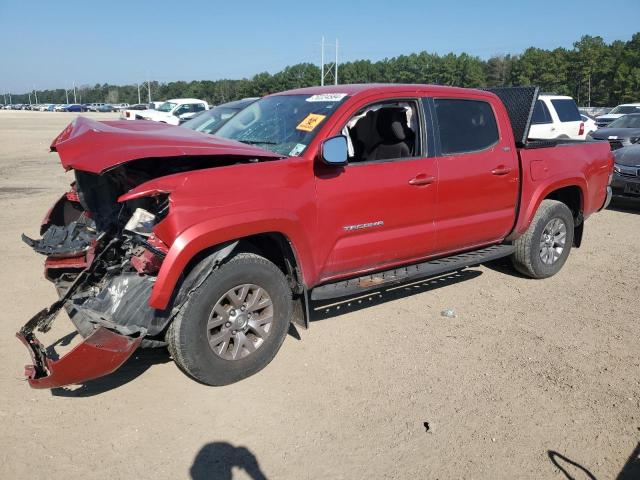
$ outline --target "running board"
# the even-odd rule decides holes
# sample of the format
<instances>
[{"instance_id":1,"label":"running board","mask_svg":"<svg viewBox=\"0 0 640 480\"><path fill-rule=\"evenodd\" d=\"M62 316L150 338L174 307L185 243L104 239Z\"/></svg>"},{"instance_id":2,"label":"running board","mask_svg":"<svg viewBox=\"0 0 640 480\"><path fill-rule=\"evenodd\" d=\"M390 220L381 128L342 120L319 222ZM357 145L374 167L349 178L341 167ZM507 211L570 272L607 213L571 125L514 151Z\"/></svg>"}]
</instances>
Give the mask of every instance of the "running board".
<instances>
[{"instance_id":1,"label":"running board","mask_svg":"<svg viewBox=\"0 0 640 480\"><path fill-rule=\"evenodd\" d=\"M311 293L311 300L324 300L349 296L415 279L430 277L453 271L508 256L515 251L515 247L511 245L494 245L489 247L450 256L418 264L411 265L350 279L324 285L314 288Z\"/></svg>"}]
</instances>

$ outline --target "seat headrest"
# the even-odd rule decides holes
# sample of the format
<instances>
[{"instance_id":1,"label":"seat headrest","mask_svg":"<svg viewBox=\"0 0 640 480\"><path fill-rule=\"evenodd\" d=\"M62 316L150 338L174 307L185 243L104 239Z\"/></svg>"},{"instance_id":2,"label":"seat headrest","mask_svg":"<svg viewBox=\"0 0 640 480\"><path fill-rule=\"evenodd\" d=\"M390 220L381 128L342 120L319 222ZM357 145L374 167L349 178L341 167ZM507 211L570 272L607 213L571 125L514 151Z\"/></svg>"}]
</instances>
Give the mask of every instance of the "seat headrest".
<instances>
[{"instance_id":1,"label":"seat headrest","mask_svg":"<svg viewBox=\"0 0 640 480\"><path fill-rule=\"evenodd\" d=\"M377 117L377 129L384 142L400 142L405 140L406 136L404 127L406 123L406 114L404 108L390 107L379 109Z\"/></svg>"}]
</instances>

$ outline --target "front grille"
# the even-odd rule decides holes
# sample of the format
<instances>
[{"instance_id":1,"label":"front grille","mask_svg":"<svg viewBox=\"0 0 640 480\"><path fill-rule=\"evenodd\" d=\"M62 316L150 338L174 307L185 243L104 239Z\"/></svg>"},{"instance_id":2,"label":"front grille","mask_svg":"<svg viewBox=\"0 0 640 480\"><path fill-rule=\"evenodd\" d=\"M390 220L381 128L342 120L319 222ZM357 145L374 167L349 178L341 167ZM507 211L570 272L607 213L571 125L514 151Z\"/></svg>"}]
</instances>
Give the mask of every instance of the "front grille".
<instances>
[{"instance_id":1,"label":"front grille","mask_svg":"<svg viewBox=\"0 0 640 480\"><path fill-rule=\"evenodd\" d=\"M615 150L623 147L624 146L622 141L620 140L614 139L610 139L608 140L610 144L611 150Z\"/></svg>"}]
</instances>

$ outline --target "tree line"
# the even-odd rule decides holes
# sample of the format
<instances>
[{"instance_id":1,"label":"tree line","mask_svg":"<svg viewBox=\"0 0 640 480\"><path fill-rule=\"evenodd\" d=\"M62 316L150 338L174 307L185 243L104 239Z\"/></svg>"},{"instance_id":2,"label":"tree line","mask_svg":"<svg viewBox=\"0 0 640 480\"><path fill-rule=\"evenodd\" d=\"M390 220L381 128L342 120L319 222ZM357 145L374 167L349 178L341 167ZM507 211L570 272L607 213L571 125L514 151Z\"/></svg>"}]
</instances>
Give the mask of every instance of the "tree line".
<instances>
[{"instance_id":1,"label":"tree line","mask_svg":"<svg viewBox=\"0 0 640 480\"><path fill-rule=\"evenodd\" d=\"M360 60L339 64L339 83L423 83L467 87L486 87L528 85L539 85L543 91L573 96L581 106L611 106L625 102L640 101L640 31L628 41L617 40L608 44L599 36L584 36L573 44L573 49L559 48L548 50L531 47L520 54L497 55L485 60L465 53L440 55L424 51L376 61ZM253 78L162 82L150 81L152 100L187 97L203 99L214 105L246 97L255 97L294 88L319 85L320 68L309 62L286 67L273 75L267 72L257 73ZM84 85L76 88L76 103L138 103L138 85L111 85L106 84ZM72 89L37 90L38 103L65 103L74 101ZM28 103L30 94L12 95L12 103ZM142 85L139 92L143 103L147 100L147 85ZM30 99L35 102L33 91Z\"/></svg>"}]
</instances>

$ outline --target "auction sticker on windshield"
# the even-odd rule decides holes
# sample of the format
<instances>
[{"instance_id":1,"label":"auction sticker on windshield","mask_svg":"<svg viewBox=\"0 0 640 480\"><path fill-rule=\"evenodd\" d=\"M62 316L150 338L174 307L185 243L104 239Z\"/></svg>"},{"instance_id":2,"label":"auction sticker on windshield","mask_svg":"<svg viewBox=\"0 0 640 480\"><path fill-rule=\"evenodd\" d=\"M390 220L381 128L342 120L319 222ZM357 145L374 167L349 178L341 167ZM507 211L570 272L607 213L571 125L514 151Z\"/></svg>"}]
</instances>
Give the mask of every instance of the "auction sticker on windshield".
<instances>
[{"instance_id":1,"label":"auction sticker on windshield","mask_svg":"<svg viewBox=\"0 0 640 480\"><path fill-rule=\"evenodd\" d=\"M306 99L307 102L336 102L342 100L348 94L344 93L328 93L326 94L319 94L313 95Z\"/></svg>"},{"instance_id":2,"label":"auction sticker on windshield","mask_svg":"<svg viewBox=\"0 0 640 480\"><path fill-rule=\"evenodd\" d=\"M324 115L311 113L297 125L296 129L307 132L311 132L327 117Z\"/></svg>"}]
</instances>

